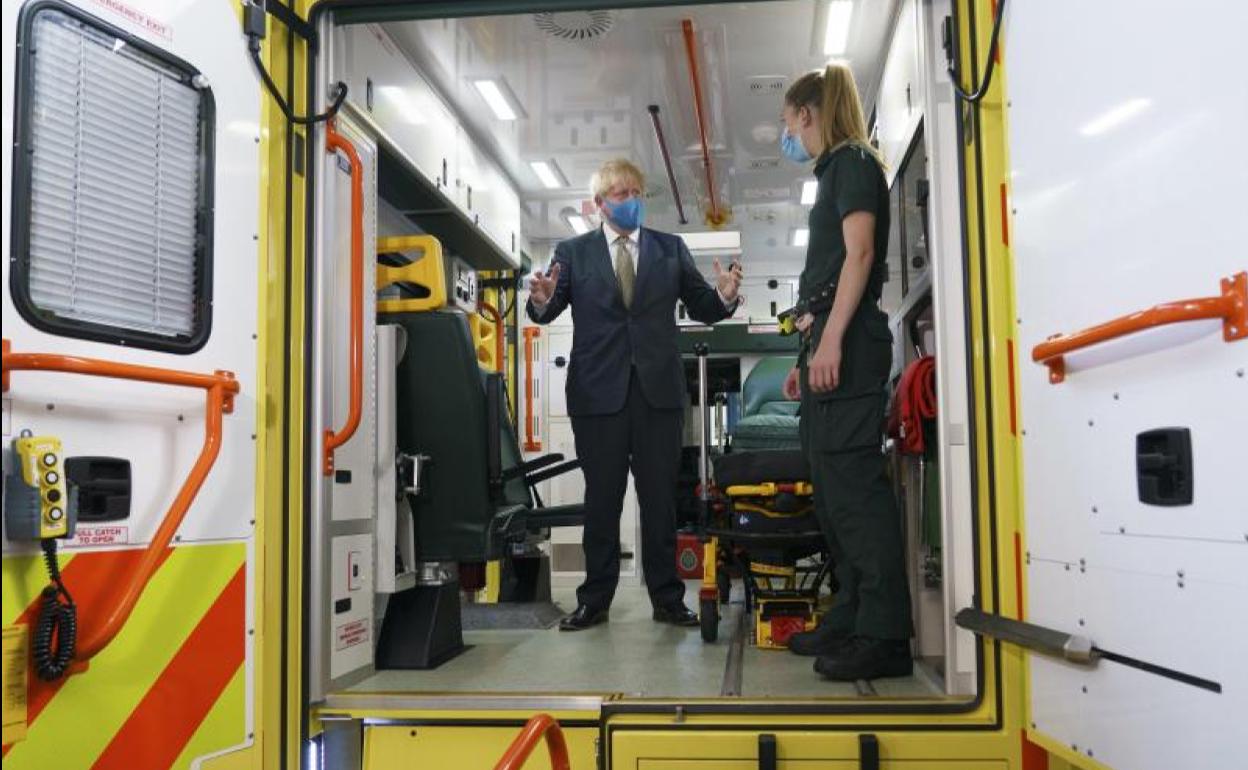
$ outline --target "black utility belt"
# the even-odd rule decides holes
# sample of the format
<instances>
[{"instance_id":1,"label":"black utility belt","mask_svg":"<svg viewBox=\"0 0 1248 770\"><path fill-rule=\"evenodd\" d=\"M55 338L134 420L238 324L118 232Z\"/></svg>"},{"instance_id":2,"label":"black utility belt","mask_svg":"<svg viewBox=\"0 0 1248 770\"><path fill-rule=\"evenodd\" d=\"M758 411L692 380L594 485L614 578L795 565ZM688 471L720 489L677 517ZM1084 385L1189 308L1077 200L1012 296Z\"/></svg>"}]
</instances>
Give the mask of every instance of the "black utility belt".
<instances>
[{"instance_id":1,"label":"black utility belt","mask_svg":"<svg viewBox=\"0 0 1248 770\"><path fill-rule=\"evenodd\" d=\"M836 294L837 284L831 284L813 296L805 299L800 299L796 305L778 314L779 333L783 336L787 336L797 332L796 320L802 316L808 314L817 316L830 312Z\"/></svg>"}]
</instances>

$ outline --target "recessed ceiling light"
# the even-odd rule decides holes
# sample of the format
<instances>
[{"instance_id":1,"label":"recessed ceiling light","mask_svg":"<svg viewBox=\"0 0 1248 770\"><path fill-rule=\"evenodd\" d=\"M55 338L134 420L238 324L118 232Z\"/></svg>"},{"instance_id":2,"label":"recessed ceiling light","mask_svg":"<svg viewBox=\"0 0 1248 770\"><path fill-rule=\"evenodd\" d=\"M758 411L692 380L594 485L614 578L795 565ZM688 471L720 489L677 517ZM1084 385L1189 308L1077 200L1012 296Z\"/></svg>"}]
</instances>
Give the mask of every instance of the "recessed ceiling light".
<instances>
[{"instance_id":1,"label":"recessed ceiling light","mask_svg":"<svg viewBox=\"0 0 1248 770\"><path fill-rule=\"evenodd\" d=\"M808 245L809 239L809 228L798 228L793 231L791 241L791 245L797 247L804 247Z\"/></svg>"},{"instance_id":2,"label":"recessed ceiling light","mask_svg":"<svg viewBox=\"0 0 1248 770\"><path fill-rule=\"evenodd\" d=\"M472 82L498 119L506 121L513 121L523 115L523 111L503 79L477 79Z\"/></svg>"},{"instance_id":3,"label":"recessed ceiling light","mask_svg":"<svg viewBox=\"0 0 1248 770\"><path fill-rule=\"evenodd\" d=\"M848 40L853 12L853 0L831 0L827 8L827 17L824 40L824 55L844 55L848 44Z\"/></svg>"},{"instance_id":4,"label":"recessed ceiling light","mask_svg":"<svg viewBox=\"0 0 1248 770\"><path fill-rule=\"evenodd\" d=\"M590 226L584 217L579 214L571 214L566 217L567 225L578 235L586 233L590 230Z\"/></svg>"},{"instance_id":5,"label":"recessed ceiling light","mask_svg":"<svg viewBox=\"0 0 1248 770\"><path fill-rule=\"evenodd\" d=\"M677 234L691 251L708 250L735 250L740 248L742 234L738 231L700 231L698 232L685 232Z\"/></svg>"},{"instance_id":6,"label":"recessed ceiling light","mask_svg":"<svg viewBox=\"0 0 1248 770\"><path fill-rule=\"evenodd\" d=\"M531 161L529 165L545 188L556 189L568 186L566 180L554 160L548 161Z\"/></svg>"}]
</instances>

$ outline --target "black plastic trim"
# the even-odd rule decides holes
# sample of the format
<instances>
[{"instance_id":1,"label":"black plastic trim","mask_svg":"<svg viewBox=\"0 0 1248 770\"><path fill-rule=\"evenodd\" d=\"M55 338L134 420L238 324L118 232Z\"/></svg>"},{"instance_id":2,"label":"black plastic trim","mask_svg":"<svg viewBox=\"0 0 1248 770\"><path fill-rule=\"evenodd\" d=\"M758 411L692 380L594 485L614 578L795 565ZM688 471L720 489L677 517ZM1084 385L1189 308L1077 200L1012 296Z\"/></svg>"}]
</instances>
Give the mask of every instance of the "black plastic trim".
<instances>
[{"instance_id":1,"label":"black plastic trim","mask_svg":"<svg viewBox=\"0 0 1248 770\"><path fill-rule=\"evenodd\" d=\"M34 69L30 60L37 52L31 42L33 22L45 11L57 12L119 40L165 67L177 71L188 85L201 73L188 62L62 0L36 0L23 8L18 19L16 71L11 219L12 224L10 294L21 317L34 328L55 335L185 355L197 352L208 342L212 328L215 141L216 111L212 88L195 86L201 97L199 132L200 186L197 209L195 328L190 335L168 336L64 318L38 307L30 296L28 276L32 210L30 205L32 177L31 115L27 105L32 96Z\"/></svg>"}]
</instances>

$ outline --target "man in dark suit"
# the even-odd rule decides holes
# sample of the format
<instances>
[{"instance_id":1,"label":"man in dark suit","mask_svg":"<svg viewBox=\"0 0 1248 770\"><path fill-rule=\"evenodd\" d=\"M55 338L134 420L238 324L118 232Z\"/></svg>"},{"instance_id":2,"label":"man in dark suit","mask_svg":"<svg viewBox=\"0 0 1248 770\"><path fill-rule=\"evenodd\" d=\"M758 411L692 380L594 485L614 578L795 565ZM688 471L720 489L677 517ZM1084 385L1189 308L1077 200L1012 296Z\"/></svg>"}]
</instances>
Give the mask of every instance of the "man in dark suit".
<instances>
[{"instance_id":1,"label":"man in dark suit","mask_svg":"<svg viewBox=\"0 0 1248 770\"><path fill-rule=\"evenodd\" d=\"M586 483L583 544L586 560L586 579L577 590L578 608L561 622L561 630L580 630L606 621L619 578L619 524L629 468L633 472L641 510L643 568L656 622L698 626L698 617L683 604L684 585L677 576L675 561L675 496L682 441L685 380L677 345L676 302L683 302L691 318L710 325L731 315L737 304L742 269L735 262L726 273L714 262L717 287L712 287L698 271L686 246L679 237L642 227L644 176L632 163L618 159L607 163L594 175L591 188L603 222L602 227L558 244L549 271L530 278L527 314L536 324L550 323L570 304L575 325L566 389L567 406Z\"/></svg>"}]
</instances>

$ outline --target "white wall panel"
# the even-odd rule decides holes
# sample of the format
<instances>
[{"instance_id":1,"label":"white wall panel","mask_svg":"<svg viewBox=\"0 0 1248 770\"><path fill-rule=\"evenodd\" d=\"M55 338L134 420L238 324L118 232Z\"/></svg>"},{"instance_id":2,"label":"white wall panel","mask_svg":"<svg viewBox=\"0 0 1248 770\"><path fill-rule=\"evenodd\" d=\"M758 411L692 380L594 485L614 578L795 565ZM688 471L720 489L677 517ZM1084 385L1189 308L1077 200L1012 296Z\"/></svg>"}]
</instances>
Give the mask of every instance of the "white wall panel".
<instances>
[{"instance_id":1,"label":"white wall panel","mask_svg":"<svg viewBox=\"0 0 1248 770\"><path fill-rule=\"evenodd\" d=\"M1203 0L1171 13L1141 13L1137 4L1117 0L1092 5L1070 2L1011 5L1003 36L1009 110L1011 176L1024 460L1029 621L1087 635L1100 647L1221 683L1221 695L1107 662L1090 671L1034 658L1031 665L1032 715L1040 730L1114 768L1224 768L1237 751L1243 713L1248 713L1248 668L1242 658L1242 640L1248 629L1248 495L1236 457L1248 419L1244 415L1248 342L1224 343L1219 323L1203 322L1156 330L1068 357L1067 381L1050 385L1046 368L1030 362L1032 347L1053 334L1073 331L1164 302L1218 294L1220 278L1248 268L1240 231L1248 164L1239 148L1248 118L1248 86L1224 53L1238 49L1248 10L1240 4ZM1158 427L1188 427L1192 432L1195 496L1191 506L1159 507L1140 503L1136 491L1135 435Z\"/></svg>"}]
</instances>

